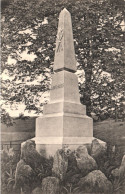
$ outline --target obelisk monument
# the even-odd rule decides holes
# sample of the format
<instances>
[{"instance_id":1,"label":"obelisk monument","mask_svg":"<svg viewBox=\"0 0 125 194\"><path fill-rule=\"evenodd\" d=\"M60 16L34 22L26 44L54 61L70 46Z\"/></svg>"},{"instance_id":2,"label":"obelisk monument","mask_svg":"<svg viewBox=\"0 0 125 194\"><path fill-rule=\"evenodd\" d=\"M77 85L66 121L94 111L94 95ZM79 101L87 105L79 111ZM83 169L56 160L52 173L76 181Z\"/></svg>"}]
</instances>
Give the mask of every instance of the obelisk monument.
<instances>
[{"instance_id":1,"label":"obelisk monument","mask_svg":"<svg viewBox=\"0 0 125 194\"><path fill-rule=\"evenodd\" d=\"M75 73L76 71L76 64L74 46L72 27L71 16L69 12L64 8L61 12L59 16L59 20L57 36L56 43L55 55L54 66L54 73L52 77L52 81L50 95L50 102L43 107L43 116L36 119L36 136L34 139L36 143L36 149L41 153L47 156L54 155L56 150L63 147L64 145L68 145L70 149L70 147L74 147L83 144L91 144L93 137L93 120L86 115L86 107L80 103L80 100L77 77Z\"/></svg>"}]
</instances>

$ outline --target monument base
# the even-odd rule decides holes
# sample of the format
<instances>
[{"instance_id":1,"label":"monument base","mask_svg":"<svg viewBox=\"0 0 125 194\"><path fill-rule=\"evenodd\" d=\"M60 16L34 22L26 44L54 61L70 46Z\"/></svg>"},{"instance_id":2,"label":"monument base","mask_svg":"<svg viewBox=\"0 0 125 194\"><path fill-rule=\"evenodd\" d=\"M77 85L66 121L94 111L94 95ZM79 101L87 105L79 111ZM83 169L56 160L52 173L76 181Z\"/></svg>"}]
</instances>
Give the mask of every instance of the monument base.
<instances>
[{"instance_id":1,"label":"monument base","mask_svg":"<svg viewBox=\"0 0 125 194\"><path fill-rule=\"evenodd\" d=\"M96 138L92 137L36 137L31 139L32 140L34 140L36 145L36 149L43 157L48 158L53 157L58 149L60 149L64 148L68 149L72 151L75 151L80 145L84 145L89 149L87 150L91 149L92 140L97 139L100 144L104 147L106 146L106 143Z\"/></svg>"},{"instance_id":2,"label":"monument base","mask_svg":"<svg viewBox=\"0 0 125 194\"><path fill-rule=\"evenodd\" d=\"M75 137L93 137L93 120L89 117L87 115L75 114L62 112L62 113L51 114L43 115L42 117L38 117L36 120L36 139L37 137L41 138L40 137L44 138L45 137L49 139L50 137L53 138L57 139L58 138L64 138L69 137L69 139Z\"/></svg>"}]
</instances>

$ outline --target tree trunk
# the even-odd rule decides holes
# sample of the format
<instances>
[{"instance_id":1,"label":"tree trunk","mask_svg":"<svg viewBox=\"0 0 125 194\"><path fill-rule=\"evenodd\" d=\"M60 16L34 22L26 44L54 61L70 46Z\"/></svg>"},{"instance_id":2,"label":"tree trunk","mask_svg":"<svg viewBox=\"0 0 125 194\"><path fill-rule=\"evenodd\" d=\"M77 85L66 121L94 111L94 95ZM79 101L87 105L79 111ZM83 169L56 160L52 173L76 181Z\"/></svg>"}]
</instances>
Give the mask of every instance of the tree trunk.
<instances>
[{"instance_id":1,"label":"tree trunk","mask_svg":"<svg viewBox=\"0 0 125 194\"><path fill-rule=\"evenodd\" d=\"M87 65L87 68L83 69L85 70L85 89L83 91L83 100L82 101L85 106L86 104L86 109L88 117L89 116L91 116L91 82L92 70L91 65Z\"/></svg>"}]
</instances>

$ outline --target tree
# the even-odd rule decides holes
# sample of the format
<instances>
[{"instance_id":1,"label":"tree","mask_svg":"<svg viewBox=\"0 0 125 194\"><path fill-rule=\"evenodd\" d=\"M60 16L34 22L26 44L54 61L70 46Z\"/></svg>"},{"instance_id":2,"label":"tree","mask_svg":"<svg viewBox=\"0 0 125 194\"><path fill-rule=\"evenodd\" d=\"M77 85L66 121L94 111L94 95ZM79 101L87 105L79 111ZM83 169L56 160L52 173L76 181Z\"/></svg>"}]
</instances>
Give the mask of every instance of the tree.
<instances>
[{"instance_id":1,"label":"tree","mask_svg":"<svg viewBox=\"0 0 125 194\"><path fill-rule=\"evenodd\" d=\"M91 1L91 3L86 2L85 8L82 17L77 17L77 20L82 22L79 28L79 35L80 36L76 38L78 43L77 46L77 52L79 61L82 65L86 75L86 85L84 91L83 97L83 101L87 106L89 115L94 107L90 106L93 104L96 107L102 108L107 105L105 103L106 101L110 103L112 95L115 96L117 95L118 91L121 92L123 91L123 87L124 73L123 68L124 60L122 59L123 55L124 41L124 33L121 28L120 24L124 17L122 13L115 5L111 5L109 1ZM107 83L107 79L97 79L103 70L104 71L111 73L112 81ZM95 103L95 98L90 98L97 93L100 96L96 98L97 103ZM80 5L78 8L80 14L82 12L83 8L80 3ZM81 42L79 37L80 37L84 37ZM96 71L96 78L93 72ZM83 16L83 21L80 20ZM76 32L76 36L78 35ZM105 87L103 86L105 83ZM108 88L107 86L108 83Z\"/></svg>"},{"instance_id":2,"label":"tree","mask_svg":"<svg viewBox=\"0 0 125 194\"><path fill-rule=\"evenodd\" d=\"M118 94L121 93L120 105L123 100L124 61L124 42L125 36L120 25L124 17L123 11L116 3L112 3L112 1L106 0L97 1L89 0L81 1L83 0L59 0L61 1L56 0L52 1L36 0L32 1L26 0L13 0L7 7L2 10L2 26L1 24L2 31L2 72L9 75L10 78L2 80L2 93L3 99L6 104L11 104L20 102L24 102L27 110L34 110L38 113L42 111L42 104L40 98L45 91L49 90L51 78L50 74L53 70L54 53L57 29L58 17L61 10L65 7L69 10L72 16L73 29L76 57L79 64L78 69L84 69L85 73L85 84L80 86L80 92L82 95L81 100L87 107L87 113L89 116L93 110L97 114L101 114L105 110L108 115L111 113L114 106L112 102L112 97L117 98ZM13 63L8 63L8 57L13 61ZM23 59L23 54L27 55L27 58ZM107 71L107 77L102 74ZM125 5L124 1L121 2ZM34 81L40 79L40 81Z\"/></svg>"}]
</instances>

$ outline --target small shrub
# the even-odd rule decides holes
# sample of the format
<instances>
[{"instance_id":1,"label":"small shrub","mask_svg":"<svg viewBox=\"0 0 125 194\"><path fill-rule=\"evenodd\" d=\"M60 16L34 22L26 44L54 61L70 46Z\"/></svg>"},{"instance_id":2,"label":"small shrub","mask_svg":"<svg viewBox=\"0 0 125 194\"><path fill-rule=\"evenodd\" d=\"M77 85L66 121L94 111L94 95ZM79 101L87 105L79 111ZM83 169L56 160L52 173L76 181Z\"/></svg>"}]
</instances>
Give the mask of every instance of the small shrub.
<instances>
[{"instance_id":1,"label":"small shrub","mask_svg":"<svg viewBox=\"0 0 125 194\"><path fill-rule=\"evenodd\" d=\"M123 173L120 173L119 177L114 179L113 184L113 190L114 194L116 193L123 194L125 193L125 172L121 172Z\"/></svg>"},{"instance_id":2,"label":"small shrub","mask_svg":"<svg viewBox=\"0 0 125 194\"><path fill-rule=\"evenodd\" d=\"M11 193L14 193L13 187L15 183L15 172L17 163L19 160L19 153L16 154L11 147L9 150L2 150L1 155L1 192L3 193L7 193L11 191Z\"/></svg>"}]
</instances>

